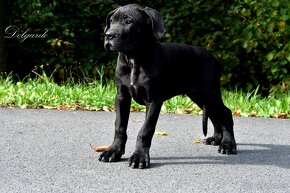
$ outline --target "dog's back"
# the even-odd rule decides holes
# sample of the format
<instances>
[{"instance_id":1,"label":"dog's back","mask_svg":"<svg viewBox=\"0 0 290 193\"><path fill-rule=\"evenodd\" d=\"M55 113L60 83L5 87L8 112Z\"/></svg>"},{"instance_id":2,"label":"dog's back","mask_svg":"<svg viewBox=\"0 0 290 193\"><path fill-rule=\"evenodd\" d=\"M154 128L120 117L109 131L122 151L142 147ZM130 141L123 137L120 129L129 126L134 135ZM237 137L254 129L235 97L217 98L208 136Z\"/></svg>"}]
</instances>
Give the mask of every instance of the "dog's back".
<instances>
[{"instance_id":1,"label":"dog's back","mask_svg":"<svg viewBox=\"0 0 290 193\"><path fill-rule=\"evenodd\" d=\"M221 71L221 66L217 59L213 56L205 49L197 46L193 46L184 44L166 43L161 43L162 52L167 59L165 65L167 70L169 70L168 74L172 74L176 75L175 80L180 76L183 76L178 80L184 80L185 83L191 82L191 86L194 82L199 83L210 84L219 84L220 73ZM205 85L199 85L202 87Z\"/></svg>"}]
</instances>

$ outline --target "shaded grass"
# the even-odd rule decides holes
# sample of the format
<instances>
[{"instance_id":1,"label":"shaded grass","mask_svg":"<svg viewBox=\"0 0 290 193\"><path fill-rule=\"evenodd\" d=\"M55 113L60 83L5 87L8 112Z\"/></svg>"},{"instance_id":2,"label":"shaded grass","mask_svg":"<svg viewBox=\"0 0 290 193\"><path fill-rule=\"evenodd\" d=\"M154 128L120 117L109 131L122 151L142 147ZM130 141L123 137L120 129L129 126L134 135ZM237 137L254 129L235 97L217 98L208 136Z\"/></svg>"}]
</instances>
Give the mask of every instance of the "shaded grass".
<instances>
[{"instance_id":1,"label":"shaded grass","mask_svg":"<svg viewBox=\"0 0 290 193\"><path fill-rule=\"evenodd\" d=\"M39 77L34 79L28 78L24 81L14 83L10 77L4 78L0 77L0 107L33 108L64 109L100 110L113 111L116 91L113 81L108 82L104 85L102 80L89 83L74 83L71 81L61 84L56 84L48 77L39 75ZM235 116L277 117L282 118L289 117L290 101L290 95L287 93L278 97L273 97L275 96L264 98L258 94L258 88L252 92L246 93L239 91L223 91L222 93L225 104L232 110ZM201 109L187 97L183 96L177 96L165 102L162 108L162 113L175 113L184 114L182 113L198 114L202 113ZM143 107L132 101L131 111L145 111L144 105Z\"/></svg>"}]
</instances>

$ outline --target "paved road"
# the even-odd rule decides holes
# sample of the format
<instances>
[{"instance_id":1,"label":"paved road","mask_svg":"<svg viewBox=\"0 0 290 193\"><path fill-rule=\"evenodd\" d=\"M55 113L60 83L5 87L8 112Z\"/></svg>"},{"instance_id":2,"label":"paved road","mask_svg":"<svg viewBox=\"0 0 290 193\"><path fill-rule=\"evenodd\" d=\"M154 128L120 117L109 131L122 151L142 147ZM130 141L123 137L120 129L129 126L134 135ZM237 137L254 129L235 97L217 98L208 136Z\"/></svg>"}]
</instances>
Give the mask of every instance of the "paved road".
<instances>
[{"instance_id":1,"label":"paved road","mask_svg":"<svg viewBox=\"0 0 290 193\"><path fill-rule=\"evenodd\" d=\"M290 120L255 118L235 118L235 132L238 145L238 155L222 155L217 153L217 147L194 143L194 139L202 139L201 117L188 115L161 115L157 127L158 131L168 132L168 136L154 136L151 152L152 168L143 170L133 169L126 166L126 161L134 149L136 136L144 118L144 113L132 113L129 124L127 150L123 160L117 163L102 163L98 161L98 154L91 151L90 142L93 146L109 144L112 140L115 114L104 112L74 111L41 110L5 109L0 109L0 192L111 192L148 192L152 193L167 192L267 192L290 192ZM209 130L213 131L211 125Z\"/></svg>"}]
</instances>

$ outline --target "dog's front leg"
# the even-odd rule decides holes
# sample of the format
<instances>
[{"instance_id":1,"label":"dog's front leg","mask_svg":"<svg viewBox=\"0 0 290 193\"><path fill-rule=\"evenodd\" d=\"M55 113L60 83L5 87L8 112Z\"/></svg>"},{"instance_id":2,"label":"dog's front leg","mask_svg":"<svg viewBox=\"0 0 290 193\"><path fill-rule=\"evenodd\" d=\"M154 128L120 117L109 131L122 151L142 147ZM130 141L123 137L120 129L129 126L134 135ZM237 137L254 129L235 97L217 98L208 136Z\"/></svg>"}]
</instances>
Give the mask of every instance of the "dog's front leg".
<instances>
[{"instance_id":1,"label":"dog's front leg","mask_svg":"<svg viewBox=\"0 0 290 193\"><path fill-rule=\"evenodd\" d=\"M127 139L127 131L126 133L130 111L131 97L127 87L123 86L119 86L117 89L117 93L115 101L116 114L115 127L115 134L113 142L111 146L105 151L100 155L99 160L101 161L108 162L112 162L119 161L121 157L125 152L125 146Z\"/></svg>"},{"instance_id":2,"label":"dog's front leg","mask_svg":"<svg viewBox=\"0 0 290 193\"><path fill-rule=\"evenodd\" d=\"M161 108L163 102L160 100L153 100L152 102L147 104L146 107L146 118L144 123L140 131L139 132L137 139L135 151L131 157L129 158L128 165L133 168L138 168L142 169L146 167L150 167L150 161L149 150L151 146L152 137L153 137L155 130L156 125L159 115Z\"/></svg>"}]
</instances>

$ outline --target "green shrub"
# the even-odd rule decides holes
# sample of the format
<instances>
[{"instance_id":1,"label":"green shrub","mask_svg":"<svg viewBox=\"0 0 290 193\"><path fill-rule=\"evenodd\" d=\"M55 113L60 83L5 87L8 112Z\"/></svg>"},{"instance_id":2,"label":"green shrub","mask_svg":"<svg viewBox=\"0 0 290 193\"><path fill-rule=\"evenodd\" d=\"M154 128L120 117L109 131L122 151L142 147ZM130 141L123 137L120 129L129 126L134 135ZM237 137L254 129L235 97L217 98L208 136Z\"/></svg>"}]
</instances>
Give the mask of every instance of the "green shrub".
<instances>
[{"instance_id":1,"label":"green shrub","mask_svg":"<svg viewBox=\"0 0 290 193\"><path fill-rule=\"evenodd\" d=\"M205 47L212 51L220 60L224 66L224 70L222 78L222 84L226 86L245 88L249 90L261 85L262 90L268 90L272 86L280 83L289 81L290 59L290 1L266 0L262 1L258 0L222 1L223 0L205 1L188 0L183 4L178 1L171 1L165 4L161 11L165 18L166 25L168 30L164 40L168 42L188 43Z\"/></svg>"},{"instance_id":2,"label":"green shrub","mask_svg":"<svg viewBox=\"0 0 290 193\"><path fill-rule=\"evenodd\" d=\"M8 59L14 72L27 74L33 68L43 66L47 73L54 73L55 80L64 80L70 77L81 79L86 78L97 78L97 70L104 66L105 77L112 78L116 61L116 53L106 53L103 47L103 33L106 15L119 4L122 5L133 2L145 6L150 6L160 11L164 18L167 30L163 41L198 45L207 48L220 60L224 67L222 78L223 87L239 88L250 90L260 85L261 91L266 93L270 91L277 92L287 92L290 80L289 74L290 58L290 1L282 0L241 0L233 1L215 0L211 1L199 0L167 0L147 1L139 0L133 1L129 0L107 1L100 0L92 1L81 1L63 0L59 2L54 1L26 0L25 2L17 0L8 2L9 6L9 24L18 26L23 29L31 28L37 30L49 29L49 38L43 41L29 40L22 42L8 39Z\"/></svg>"}]
</instances>

